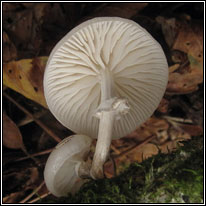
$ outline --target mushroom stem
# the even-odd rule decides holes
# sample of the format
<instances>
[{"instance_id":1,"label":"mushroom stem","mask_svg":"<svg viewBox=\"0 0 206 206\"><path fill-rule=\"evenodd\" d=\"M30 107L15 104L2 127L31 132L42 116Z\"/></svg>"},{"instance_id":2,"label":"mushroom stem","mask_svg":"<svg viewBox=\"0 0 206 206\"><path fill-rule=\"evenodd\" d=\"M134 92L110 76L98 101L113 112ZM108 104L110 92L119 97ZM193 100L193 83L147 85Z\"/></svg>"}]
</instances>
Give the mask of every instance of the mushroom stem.
<instances>
[{"instance_id":1,"label":"mushroom stem","mask_svg":"<svg viewBox=\"0 0 206 206\"><path fill-rule=\"evenodd\" d=\"M102 71L101 76L101 102L96 112L95 116L100 119L99 127L98 136L95 152L93 159L92 166L90 172L90 176L94 179L99 179L104 177L103 172L103 166L105 162L107 159L110 147L113 132L113 128L115 120L120 119L122 115L126 114L129 110L129 106L127 100L121 98L115 97L114 90L114 83L112 77L112 76L109 71L109 70L106 69Z\"/></svg>"},{"instance_id":2,"label":"mushroom stem","mask_svg":"<svg viewBox=\"0 0 206 206\"><path fill-rule=\"evenodd\" d=\"M112 137L112 131L115 118L115 112L113 111L103 111L101 114L101 116L99 126L98 140L97 141L95 152L93 159L92 166L90 172L91 177L94 179L104 178L103 177L103 165L105 162L108 156L109 151Z\"/></svg>"},{"instance_id":3,"label":"mushroom stem","mask_svg":"<svg viewBox=\"0 0 206 206\"><path fill-rule=\"evenodd\" d=\"M105 102L104 101L112 98L113 96L114 98L114 90L113 92L114 84L113 79L111 74L109 70L107 69L106 69L101 72L101 104Z\"/></svg>"}]
</instances>

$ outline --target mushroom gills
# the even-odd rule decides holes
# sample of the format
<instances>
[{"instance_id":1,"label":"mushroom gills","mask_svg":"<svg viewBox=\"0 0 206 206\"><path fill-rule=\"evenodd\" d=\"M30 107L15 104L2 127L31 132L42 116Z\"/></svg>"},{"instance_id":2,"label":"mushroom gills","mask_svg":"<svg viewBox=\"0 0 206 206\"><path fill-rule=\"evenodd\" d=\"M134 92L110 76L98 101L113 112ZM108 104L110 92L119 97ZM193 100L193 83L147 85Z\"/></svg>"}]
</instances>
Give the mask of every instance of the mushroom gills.
<instances>
[{"instance_id":1,"label":"mushroom gills","mask_svg":"<svg viewBox=\"0 0 206 206\"><path fill-rule=\"evenodd\" d=\"M93 140L89 137L84 135L74 135L69 137L68 137L61 141L54 149L51 153L46 163L44 171L44 177L46 185L49 191L54 195L58 197L63 196L67 196L69 192L73 194L78 191L82 184L83 184L88 180L80 178L79 175L78 170L81 165L87 158Z\"/></svg>"}]
</instances>

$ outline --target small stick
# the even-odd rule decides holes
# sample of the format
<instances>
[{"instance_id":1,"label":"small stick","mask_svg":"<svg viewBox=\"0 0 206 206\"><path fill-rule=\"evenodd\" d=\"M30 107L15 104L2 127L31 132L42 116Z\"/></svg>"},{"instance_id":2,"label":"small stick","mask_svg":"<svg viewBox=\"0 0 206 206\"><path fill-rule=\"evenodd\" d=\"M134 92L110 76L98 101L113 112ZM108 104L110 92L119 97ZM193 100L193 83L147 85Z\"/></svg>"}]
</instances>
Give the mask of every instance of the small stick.
<instances>
[{"instance_id":1,"label":"small stick","mask_svg":"<svg viewBox=\"0 0 206 206\"><path fill-rule=\"evenodd\" d=\"M52 193L50 192L48 192L44 194L28 202L29 203L34 203L41 199L45 198L46 197Z\"/></svg>"},{"instance_id":2,"label":"small stick","mask_svg":"<svg viewBox=\"0 0 206 206\"><path fill-rule=\"evenodd\" d=\"M20 203L24 203L28 201L31 197L39 191L45 183L44 180L34 191L21 201L20 202Z\"/></svg>"},{"instance_id":3,"label":"small stick","mask_svg":"<svg viewBox=\"0 0 206 206\"><path fill-rule=\"evenodd\" d=\"M23 126L30 123L34 121L34 119L30 117L26 116L26 118L25 118L19 122L17 124L18 127ZM36 119L38 119L46 113L46 110L44 110L42 111L37 113L33 115Z\"/></svg>"},{"instance_id":4,"label":"small stick","mask_svg":"<svg viewBox=\"0 0 206 206\"><path fill-rule=\"evenodd\" d=\"M57 142L60 142L61 140L55 133L46 126L38 119L34 117L31 113L17 102L11 97L5 93L3 93L4 96L13 103L21 110L30 117L33 118L36 123L48 134Z\"/></svg>"},{"instance_id":5,"label":"small stick","mask_svg":"<svg viewBox=\"0 0 206 206\"><path fill-rule=\"evenodd\" d=\"M172 117L168 116L164 116L162 117L168 120L177 122L186 123L193 123L192 120L188 119L184 119L179 117Z\"/></svg>"},{"instance_id":6,"label":"small stick","mask_svg":"<svg viewBox=\"0 0 206 206\"><path fill-rule=\"evenodd\" d=\"M22 150L27 156L27 157L32 159L38 167L40 166L40 162L34 157L29 154L25 146L23 144L21 148Z\"/></svg>"},{"instance_id":7,"label":"small stick","mask_svg":"<svg viewBox=\"0 0 206 206\"><path fill-rule=\"evenodd\" d=\"M149 142L157 136L154 135L152 135L150 136L142 142L140 144L133 146L127 150L123 152L119 155L114 155L114 158L120 157L134 150L135 150Z\"/></svg>"},{"instance_id":8,"label":"small stick","mask_svg":"<svg viewBox=\"0 0 206 206\"><path fill-rule=\"evenodd\" d=\"M54 149L52 148L53 149L44 150L44 151L32 154L29 156L34 157L44 155L49 153ZM18 159L15 160L16 162L25 160L31 157L25 156L27 157L22 157Z\"/></svg>"},{"instance_id":9,"label":"small stick","mask_svg":"<svg viewBox=\"0 0 206 206\"><path fill-rule=\"evenodd\" d=\"M121 153L111 142L111 144L110 148L117 154L121 154Z\"/></svg>"}]
</instances>

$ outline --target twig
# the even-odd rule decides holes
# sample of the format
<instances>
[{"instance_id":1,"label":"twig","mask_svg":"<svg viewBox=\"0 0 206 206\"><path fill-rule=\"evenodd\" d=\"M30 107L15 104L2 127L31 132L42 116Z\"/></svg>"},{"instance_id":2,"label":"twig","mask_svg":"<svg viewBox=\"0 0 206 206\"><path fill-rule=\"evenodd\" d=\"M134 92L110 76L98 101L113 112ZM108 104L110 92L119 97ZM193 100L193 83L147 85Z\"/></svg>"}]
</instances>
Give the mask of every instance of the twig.
<instances>
[{"instance_id":1,"label":"twig","mask_svg":"<svg viewBox=\"0 0 206 206\"><path fill-rule=\"evenodd\" d=\"M118 176L117 175L117 170L116 172L117 167L116 169L116 163L113 157L111 155L110 158L112 162L114 174L114 177Z\"/></svg>"},{"instance_id":2,"label":"twig","mask_svg":"<svg viewBox=\"0 0 206 206\"><path fill-rule=\"evenodd\" d=\"M110 148L118 155L118 154L122 154L121 153L111 142L111 144Z\"/></svg>"},{"instance_id":3,"label":"twig","mask_svg":"<svg viewBox=\"0 0 206 206\"><path fill-rule=\"evenodd\" d=\"M28 201L31 197L39 191L45 183L44 180L34 191L21 201L20 202L20 203L24 203Z\"/></svg>"},{"instance_id":4,"label":"twig","mask_svg":"<svg viewBox=\"0 0 206 206\"><path fill-rule=\"evenodd\" d=\"M40 163L35 157L31 156L24 145L23 144L21 148L22 150L27 156L27 158L31 158L39 168L40 164Z\"/></svg>"},{"instance_id":5,"label":"twig","mask_svg":"<svg viewBox=\"0 0 206 206\"><path fill-rule=\"evenodd\" d=\"M17 123L17 125L18 127L23 126L30 123L34 121L34 119L30 117L26 116L27 117ZM46 110L44 110L42 111L37 113L33 115L36 119L38 119L46 113Z\"/></svg>"},{"instance_id":6,"label":"twig","mask_svg":"<svg viewBox=\"0 0 206 206\"><path fill-rule=\"evenodd\" d=\"M34 117L31 113L17 102L11 97L5 93L3 93L4 97L5 97L13 103L21 110L27 115L32 118L33 118L36 123L48 134L57 142L60 142L61 140L56 134L45 125L38 119Z\"/></svg>"},{"instance_id":7,"label":"twig","mask_svg":"<svg viewBox=\"0 0 206 206\"><path fill-rule=\"evenodd\" d=\"M166 118L164 119L177 122L186 123L192 123L194 122L190 119L186 119L178 117L162 116L164 117L162 118Z\"/></svg>"},{"instance_id":8,"label":"twig","mask_svg":"<svg viewBox=\"0 0 206 206\"><path fill-rule=\"evenodd\" d=\"M32 157L34 157L44 155L50 153L53 149L54 148L50 149L40 152L33 154L29 155ZM25 160L29 158L27 155L26 157L22 157L18 159L17 159L13 161L17 161L16 162Z\"/></svg>"},{"instance_id":9,"label":"twig","mask_svg":"<svg viewBox=\"0 0 206 206\"><path fill-rule=\"evenodd\" d=\"M137 149L142 146L146 144L156 137L155 135L153 135L149 136L149 137L139 144L132 147L118 155L114 155L114 158L120 157L132 151Z\"/></svg>"},{"instance_id":10,"label":"twig","mask_svg":"<svg viewBox=\"0 0 206 206\"><path fill-rule=\"evenodd\" d=\"M28 202L29 203L34 203L41 199L45 198L46 197L52 193L50 192L48 192L44 194Z\"/></svg>"}]
</instances>

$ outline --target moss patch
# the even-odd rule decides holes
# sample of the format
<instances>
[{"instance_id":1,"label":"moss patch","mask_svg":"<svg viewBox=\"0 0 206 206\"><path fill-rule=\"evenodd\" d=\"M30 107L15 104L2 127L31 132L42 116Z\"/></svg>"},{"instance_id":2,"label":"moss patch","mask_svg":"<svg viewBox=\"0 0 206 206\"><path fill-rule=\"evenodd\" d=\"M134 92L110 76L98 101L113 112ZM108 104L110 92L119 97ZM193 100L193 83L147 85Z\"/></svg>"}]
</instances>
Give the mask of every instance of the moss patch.
<instances>
[{"instance_id":1,"label":"moss patch","mask_svg":"<svg viewBox=\"0 0 206 206\"><path fill-rule=\"evenodd\" d=\"M166 155L161 153L140 163L134 163L119 176L111 179L106 179L94 181L93 180L84 185L76 195L72 196L70 195L65 198L59 198L49 197L39 202L40 203L202 203L203 201L203 137L194 137L191 141L185 142L183 147L179 147L177 151Z\"/></svg>"}]
</instances>

